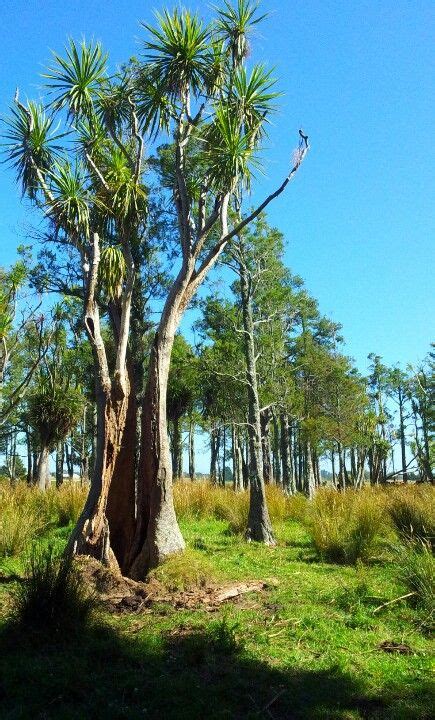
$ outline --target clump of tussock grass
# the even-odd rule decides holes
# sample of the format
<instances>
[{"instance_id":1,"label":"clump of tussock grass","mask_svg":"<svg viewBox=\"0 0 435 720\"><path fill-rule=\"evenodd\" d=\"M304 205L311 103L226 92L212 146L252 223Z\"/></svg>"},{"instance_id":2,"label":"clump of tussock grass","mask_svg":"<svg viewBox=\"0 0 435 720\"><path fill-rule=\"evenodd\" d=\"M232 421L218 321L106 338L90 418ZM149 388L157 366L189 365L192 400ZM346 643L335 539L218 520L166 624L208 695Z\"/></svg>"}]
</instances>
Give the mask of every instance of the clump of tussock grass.
<instances>
[{"instance_id":1,"label":"clump of tussock grass","mask_svg":"<svg viewBox=\"0 0 435 720\"><path fill-rule=\"evenodd\" d=\"M355 564L358 560L365 562L372 558L378 542L383 535L385 523L385 500L382 494L375 490L367 489L360 491L349 490L343 493L338 492L330 487L319 490L312 502L307 515L307 527L310 533L314 545L321 558L327 561L343 564Z\"/></svg>"},{"instance_id":2,"label":"clump of tussock grass","mask_svg":"<svg viewBox=\"0 0 435 720\"><path fill-rule=\"evenodd\" d=\"M12 614L12 620L19 629L51 636L63 636L78 632L87 624L96 608L96 599L86 590L79 573L71 558L63 555L51 545L45 546L34 544L26 560L24 581L18 585L15 593Z\"/></svg>"},{"instance_id":3,"label":"clump of tussock grass","mask_svg":"<svg viewBox=\"0 0 435 720\"><path fill-rule=\"evenodd\" d=\"M61 527L67 526L71 523L76 523L81 513L85 503L88 491L87 487L83 486L76 482L72 481L63 484L57 489L54 488L49 491L52 497L54 507L57 517L57 524Z\"/></svg>"},{"instance_id":4,"label":"clump of tussock grass","mask_svg":"<svg viewBox=\"0 0 435 720\"><path fill-rule=\"evenodd\" d=\"M435 561L430 544L421 541L409 542L396 548L395 564L397 569L398 579L408 592L412 593L408 599L409 603L418 609L423 613L423 626L427 629L433 630L435 621Z\"/></svg>"},{"instance_id":5,"label":"clump of tussock grass","mask_svg":"<svg viewBox=\"0 0 435 720\"><path fill-rule=\"evenodd\" d=\"M151 571L148 576L148 580L156 579L160 583L169 591L181 591L204 587L210 584L217 582L218 578L216 571L211 562L200 552L192 548L187 548L184 552L171 556L159 566Z\"/></svg>"},{"instance_id":6,"label":"clump of tussock grass","mask_svg":"<svg viewBox=\"0 0 435 720\"><path fill-rule=\"evenodd\" d=\"M433 552L435 545L435 495L432 487L420 485L404 486L395 488L391 493L387 507L388 513L392 524L400 539L406 542L419 542L431 547Z\"/></svg>"}]
</instances>

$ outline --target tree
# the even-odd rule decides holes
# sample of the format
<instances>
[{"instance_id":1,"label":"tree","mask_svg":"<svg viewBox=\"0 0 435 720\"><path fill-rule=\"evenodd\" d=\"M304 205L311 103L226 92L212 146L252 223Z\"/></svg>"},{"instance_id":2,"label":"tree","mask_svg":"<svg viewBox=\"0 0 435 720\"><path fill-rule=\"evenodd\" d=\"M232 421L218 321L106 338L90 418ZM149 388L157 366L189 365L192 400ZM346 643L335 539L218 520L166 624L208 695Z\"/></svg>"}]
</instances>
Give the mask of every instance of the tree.
<instances>
[{"instance_id":1,"label":"tree","mask_svg":"<svg viewBox=\"0 0 435 720\"><path fill-rule=\"evenodd\" d=\"M147 60L140 67L139 80L152 85L154 102L150 101L149 126L155 130L164 123L175 134L172 147L173 201L178 218L181 266L168 294L152 348L143 420L144 445L142 490L139 499L142 522L138 523L135 559L132 569L134 575L142 576L146 568L159 562L167 556L184 548L184 542L177 524L172 499L172 475L166 424L166 395L171 352L176 331L187 305L227 245L283 191L297 171L308 150L308 139L302 132L291 170L283 183L256 208L242 219L232 224L230 209L242 186L250 186L252 164L257 164L256 153L263 136L274 96L271 74L259 65L254 66L249 76L245 66L249 31L261 20L256 14L256 7L247 0L241 0L235 9L227 3L218 11L215 23L208 27L187 11L164 12L158 19L158 27L146 26L149 36L144 45ZM195 173L189 177L187 164L188 148L194 144L202 146Z\"/></svg>"},{"instance_id":2,"label":"tree","mask_svg":"<svg viewBox=\"0 0 435 720\"><path fill-rule=\"evenodd\" d=\"M50 367L46 365L39 373L36 386L29 395L27 402L27 416L28 424L34 429L40 444L39 460L36 480L39 488L43 490L48 486L48 462L50 452L55 449L57 443L63 441L74 426L80 415L83 401L81 394L78 390L70 386L68 379L62 376L62 367L58 365Z\"/></svg>"}]
</instances>

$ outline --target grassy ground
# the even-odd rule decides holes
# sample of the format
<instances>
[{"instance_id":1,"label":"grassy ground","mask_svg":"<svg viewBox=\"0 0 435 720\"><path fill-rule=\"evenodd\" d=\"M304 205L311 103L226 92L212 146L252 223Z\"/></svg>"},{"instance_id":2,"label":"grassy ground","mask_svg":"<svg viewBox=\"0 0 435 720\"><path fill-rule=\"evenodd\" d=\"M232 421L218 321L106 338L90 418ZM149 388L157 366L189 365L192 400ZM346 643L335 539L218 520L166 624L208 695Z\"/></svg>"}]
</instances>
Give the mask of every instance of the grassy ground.
<instances>
[{"instance_id":1,"label":"grassy ground","mask_svg":"<svg viewBox=\"0 0 435 720\"><path fill-rule=\"evenodd\" d=\"M245 595L210 612L204 607L176 608L169 602L156 603L144 612L118 615L103 612L95 623L76 630L74 637L55 640L37 632L28 634L11 625L7 618L15 581L6 577L22 571L22 556L1 561L0 599L2 608L2 626L0 634L0 715L3 720L46 718L161 718L165 720L240 719L341 718L423 719L433 717L430 681L430 640L421 624L421 615L401 600L374 613L376 607L404 593L397 579L393 561L360 566L343 566L319 562L303 524L291 520L275 522L278 546L272 549L246 543L231 531L229 522L211 517L194 519L186 515L180 523L189 548L184 558L175 558L153 575L168 588L193 587L206 581L223 582L260 579L269 582L265 590ZM43 537L62 545L70 530L66 527L50 529ZM384 642L402 644L409 654L387 653L379 647Z\"/></svg>"}]
</instances>

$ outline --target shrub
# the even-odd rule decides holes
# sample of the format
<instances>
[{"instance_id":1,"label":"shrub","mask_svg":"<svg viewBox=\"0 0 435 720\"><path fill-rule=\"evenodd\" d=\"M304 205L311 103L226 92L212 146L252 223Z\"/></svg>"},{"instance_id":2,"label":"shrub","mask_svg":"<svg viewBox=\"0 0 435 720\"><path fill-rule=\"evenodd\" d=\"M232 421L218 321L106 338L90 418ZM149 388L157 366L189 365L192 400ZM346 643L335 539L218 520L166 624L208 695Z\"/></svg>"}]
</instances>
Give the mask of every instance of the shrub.
<instances>
[{"instance_id":1,"label":"shrub","mask_svg":"<svg viewBox=\"0 0 435 720\"><path fill-rule=\"evenodd\" d=\"M320 489L311 504L307 517L307 526L310 532L314 546L321 557L328 561L346 564L354 564L357 560L366 561L371 558L382 531L384 514L383 501L379 493L368 490L358 491L349 490L344 493L340 493L333 489Z\"/></svg>"},{"instance_id":2,"label":"shrub","mask_svg":"<svg viewBox=\"0 0 435 720\"><path fill-rule=\"evenodd\" d=\"M433 489L428 487L417 486L404 488L397 488L392 497L388 506L389 515L396 532L402 540L410 542L418 542L430 545L433 551L435 544L435 509Z\"/></svg>"},{"instance_id":3,"label":"shrub","mask_svg":"<svg viewBox=\"0 0 435 720\"><path fill-rule=\"evenodd\" d=\"M33 545L26 564L25 580L16 589L13 617L19 627L31 631L40 631L44 633L64 634L76 631L87 623L96 605L95 599L85 590L79 574L73 564L72 559L63 556L51 546L44 547Z\"/></svg>"}]
</instances>

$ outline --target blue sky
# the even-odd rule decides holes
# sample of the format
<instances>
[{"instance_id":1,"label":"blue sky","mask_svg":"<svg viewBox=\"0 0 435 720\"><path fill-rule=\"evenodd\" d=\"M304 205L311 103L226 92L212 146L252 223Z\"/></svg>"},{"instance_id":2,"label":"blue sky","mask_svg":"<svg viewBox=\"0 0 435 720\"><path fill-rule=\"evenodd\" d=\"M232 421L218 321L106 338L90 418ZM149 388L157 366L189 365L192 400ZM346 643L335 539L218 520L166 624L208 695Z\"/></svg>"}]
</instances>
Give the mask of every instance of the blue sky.
<instances>
[{"instance_id":1,"label":"blue sky","mask_svg":"<svg viewBox=\"0 0 435 720\"><path fill-rule=\"evenodd\" d=\"M273 189L287 173L299 126L310 134L312 149L294 183L270 210L269 219L284 232L287 241L286 260L294 272L303 276L310 292L319 300L322 312L343 323L347 352L355 357L361 370L365 370L367 353L375 351L389 364L415 362L424 357L434 336L435 296L433 291L435 219L434 204L434 48L435 4L432 0L306 0L299 2L264 0L261 6L272 14L253 40L254 58L275 66L280 88L284 93L265 151L266 175L257 182L256 199ZM22 96L39 97L40 75L52 49L61 50L67 36L101 39L114 65L139 52L140 20L151 20L152 10L173 3L106 0L84 0L64 4L54 0L2 0L0 38L0 113L4 115L18 85ZM17 244L23 241L25 224L38 220L21 201L10 170L0 166L0 264L13 261ZM206 5L193 0L186 5L203 10Z\"/></svg>"}]
</instances>

